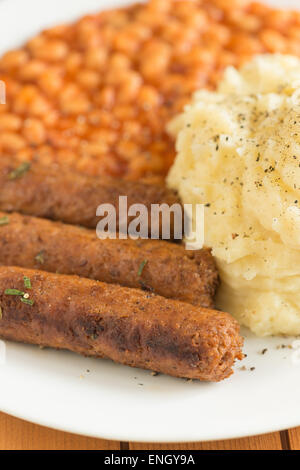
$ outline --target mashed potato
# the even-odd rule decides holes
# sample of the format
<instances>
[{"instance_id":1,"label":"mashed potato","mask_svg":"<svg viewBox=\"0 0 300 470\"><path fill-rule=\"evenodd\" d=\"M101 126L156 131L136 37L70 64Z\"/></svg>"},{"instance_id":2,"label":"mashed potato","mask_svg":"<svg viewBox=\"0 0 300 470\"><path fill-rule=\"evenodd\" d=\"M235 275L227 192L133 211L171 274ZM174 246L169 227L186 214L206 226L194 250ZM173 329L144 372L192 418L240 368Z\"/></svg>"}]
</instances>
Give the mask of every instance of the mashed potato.
<instances>
[{"instance_id":1,"label":"mashed potato","mask_svg":"<svg viewBox=\"0 0 300 470\"><path fill-rule=\"evenodd\" d=\"M234 314L240 322L259 335L282 334L300 334L300 60L294 57L277 55L258 56L239 71L232 68L228 69L216 92L201 91L196 94L191 105L187 106L184 113L170 124L170 131L177 136L177 157L168 177L169 186L178 190L184 203L205 203L205 244L213 248L220 272L222 284L217 301L219 307Z\"/></svg>"}]
</instances>

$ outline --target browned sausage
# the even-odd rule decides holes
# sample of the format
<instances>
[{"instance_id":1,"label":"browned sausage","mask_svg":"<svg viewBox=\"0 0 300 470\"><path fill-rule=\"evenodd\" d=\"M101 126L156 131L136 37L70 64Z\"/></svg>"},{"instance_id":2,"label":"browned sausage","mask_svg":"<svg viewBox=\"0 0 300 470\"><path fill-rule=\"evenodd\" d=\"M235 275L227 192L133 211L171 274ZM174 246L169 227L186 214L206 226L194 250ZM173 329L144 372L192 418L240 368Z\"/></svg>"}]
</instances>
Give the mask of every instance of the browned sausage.
<instances>
[{"instance_id":1,"label":"browned sausage","mask_svg":"<svg viewBox=\"0 0 300 470\"><path fill-rule=\"evenodd\" d=\"M175 193L162 185L128 181L104 177L91 177L72 171L68 168L57 166L46 167L36 162L22 164L9 158L1 156L0 161L0 210L9 212L14 211L29 215L57 220L70 224L79 225L89 228L95 228L100 219L96 214L97 207L101 204L111 204L115 207L117 216L117 231L119 227L119 196L127 196L128 207L134 204L144 204L149 212L149 231L150 225L151 204L161 204L165 203L170 206L181 203ZM173 217L171 217L171 239L173 234ZM128 221L134 218L129 216Z\"/></svg>"},{"instance_id":2,"label":"browned sausage","mask_svg":"<svg viewBox=\"0 0 300 470\"><path fill-rule=\"evenodd\" d=\"M168 299L138 290L103 283L74 276L68 276L12 267L0 267L0 303L1 307L0 336L5 339L70 350L89 356L107 358L130 366L148 369L178 377L184 377L209 381L219 381L231 375L234 361L243 357L241 351L242 339L239 333L239 325L229 314L201 308L182 302ZM29 299L16 295L8 295L5 289L15 289L29 293ZM30 279L31 289L24 289L24 276ZM30 305L23 301L34 303Z\"/></svg>"},{"instance_id":3,"label":"browned sausage","mask_svg":"<svg viewBox=\"0 0 300 470\"><path fill-rule=\"evenodd\" d=\"M67 274L73 274L110 283L116 283L129 287L140 288L151 291L163 296L180 300L204 307L214 307L214 297L218 284L218 273L212 256L209 250L187 251L181 246L157 240L109 240L99 240L95 231L81 228L44 219L21 215L16 213L9 214L0 212L0 264L42 269L46 271Z\"/></svg>"}]
</instances>

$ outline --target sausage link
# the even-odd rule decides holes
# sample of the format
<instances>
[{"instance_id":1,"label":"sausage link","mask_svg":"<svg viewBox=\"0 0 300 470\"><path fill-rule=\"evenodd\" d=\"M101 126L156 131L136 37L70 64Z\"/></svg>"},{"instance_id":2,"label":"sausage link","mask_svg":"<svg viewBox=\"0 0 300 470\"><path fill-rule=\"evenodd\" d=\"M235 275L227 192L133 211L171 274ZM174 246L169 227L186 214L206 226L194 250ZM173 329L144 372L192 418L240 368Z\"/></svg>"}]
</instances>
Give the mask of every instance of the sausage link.
<instances>
[{"instance_id":1,"label":"sausage link","mask_svg":"<svg viewBox=\"0 0 300 470\"><path fill-rule=\"evenodd\" d=\"M156 371L174 376L209 381L219 381L231 375L235 360L243 357L241 350L242 339L239 333L239 325L229 314L201 308L182 302L168 299L141 291L81 278L13 267L0 267L0 303L1 307L0 338L74 351L85 355L111 359L115 362ZM24 276L30 279L31 289L26 290L29 294L32 305L22 302L23 297L5 294L6 289L17 289L24 292Z\"/></svg>"},{"instance_id":2,"label":"sausage link","mask_svg":"<svg viewBox=\"0 0 300 470\"><path fill-rule=\"evenodd\" d=\"M14 211L29 215L57 220L70 224L83 226L89 228L95 228L100 219L96 214L97 207L101 204L111 204L116 210L116 216L117 230L119 230L119 196L127 196L128 207L134 204L142 204L146 206L149 216L148 225L150 234L151 228L151 204L166 204L170 207L174 204L180 204L179 199L175 193L162 185L122 180L105 177L91 177L75 172L64 166L58 166L54 165L47 167L37 162L31 162L25 171L17 173L21 163L1 155L0 162L0 210L9 212ZM174 238L174 220L171 216L170 225L171 238ZM128 217L128 223L134 218ZM160 221L160 234L161 232L161 219Z\"/></svg>"},{"instance_id":3,"label":"sausage link","mask_svg":"<svg viewBox=\"0 0 300 470\"><path fill-rule=\"evenodd\" d=\"M166 297L184 301L200 306L209 308L214 306L214 298L218 284L218 273L212 256L209 250L188 251L182 246L157 240L126 240L112 239L100 240L94 231L44 219L21 215L16 213L9 214L0 212L0 221L5 221L0 227L0 264L42 269L46 271L64 274L73 274L110 283L117 283L125 286L144 289Z\"/></svg>"}]
</instances>

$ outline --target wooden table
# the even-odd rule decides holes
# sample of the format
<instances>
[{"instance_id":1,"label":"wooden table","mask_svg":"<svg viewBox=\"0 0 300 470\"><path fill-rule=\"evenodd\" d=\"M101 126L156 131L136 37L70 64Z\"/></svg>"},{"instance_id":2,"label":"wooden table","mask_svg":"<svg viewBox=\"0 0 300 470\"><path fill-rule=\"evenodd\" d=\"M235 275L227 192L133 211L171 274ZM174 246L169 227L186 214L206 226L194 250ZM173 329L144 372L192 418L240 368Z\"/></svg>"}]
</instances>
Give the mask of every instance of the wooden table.
<instances>
[{"instance_id":1,"label":"wooden table","mask_svg":"<svg viewBox=\"0 0 300 470\"><path fill-rule=\"evenodd\" d=\"M271 434L234 440L201 443L177 444L153 444L149 443L145 444L111 441L89 438L61 432L35 425L0 413L0 450L112 450L199 450L296 450L300 450L300 427L286 431L279 432Z\"/></svg>"}]
</instances>

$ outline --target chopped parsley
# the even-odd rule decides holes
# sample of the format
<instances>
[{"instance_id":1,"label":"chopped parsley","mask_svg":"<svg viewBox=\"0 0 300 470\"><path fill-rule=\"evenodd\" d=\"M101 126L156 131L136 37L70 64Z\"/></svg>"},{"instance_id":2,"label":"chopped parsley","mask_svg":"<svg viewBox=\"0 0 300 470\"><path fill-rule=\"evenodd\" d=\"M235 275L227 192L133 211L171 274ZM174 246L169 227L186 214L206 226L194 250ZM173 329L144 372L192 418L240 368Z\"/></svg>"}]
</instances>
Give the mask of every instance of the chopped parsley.
<instances>
[{"instance_id":1,"label":"chopped parsley","mask_svg":"<svg viewBox=\"0 0 300 470\"><path fill-rule=\"evenodd\" d=\"M8 225L9 224L9 220L8 216L4 216L0 218L0 226Z\"/></svg>"},{"instance_id":2,"label":"chopped parsley","mask_svg":"<svg viewBox=\"0 0 300 470\"><path fill-rule=\"evenodd\" d=\"M42 251L38 253L35 257L35 259L38 263L43 264L44 264L44 252Z\"/></svg>"},{"instance_id":3,"label":"chopped parsley","mask_svg":"<svg viewBox=\"0 0 300 470\"><path fill-rule=\"evenodd\" d=\"M24 292L17 289L7 289L3 292L7 295L16 296L16 297L20 297L21 302L32 306L34 303L34 301L30 299L29 298L29 294ZM31 283L30 279L26 276L24 276L24 284L25 288L30 289L31 289Z\"/></svg>"},{"instance_id":4,"label":"chopped parsley","mask_svg":"<svg viewBox=\"0 0 300 470\"><path fill-rule=\"evenodd\" d=\"M20 301L28 305L31 305L31 307L34 303L34 301L30 299L22 297L21 298L20 300L22 300Z\"/></svg>"},{"instance_id":5,"label":"chopped parsley","mask_svg":"<svg viewBox=\"0 0 300 470\"><path fill-rule=\"evenodd\" d=\"M14 170L10 172L9 177L10 180L18 179L28 172L31 166L30 163L26 162L23 162L21 165Z\"/></svg>"},{"instance_id":6,"label":"chopped parsley","mask_svg":"<svg viewBox=\"0 0 300 470\"><path fill-rule=\"evenodd\" d=\"M31 287L31 281L29 277L25 276L24 277L24 284L25 288L30 289L31 289L32 285Z\"/></svg>"},{"instance_id":7,"label":"chopped parsley","mask_svg":"<svg viewBox=\"0 0 300 470\"><path fill-rule=\"evenodd\" d=\"M22 296L22 298L25 294L25 292L15 289L6 289L4 293L7 295L18 296Z\"/></svg>"},{"instance_id":8,"label":"chopped parsley","mask_svg":"<svg viewBox=\"0 0 300 470\"><path fill-rule=\"evenodd\" d=\"M140 265L139 267L138 274L139 278L141 276L145 267L148 262L148 260L143 260Z\"/></svg>"}]
</instances>

